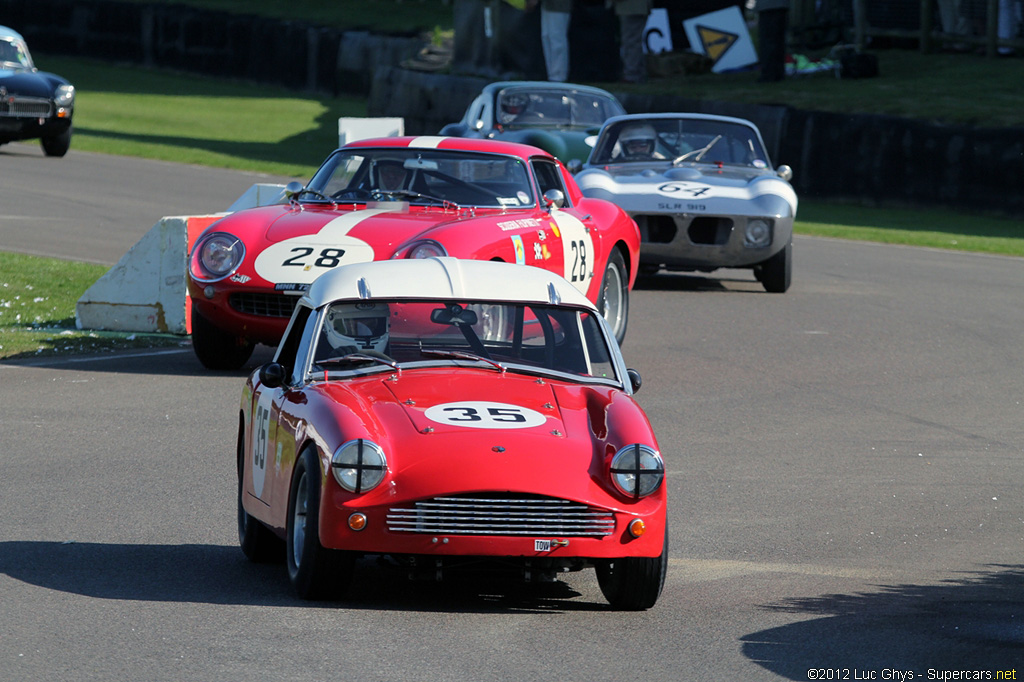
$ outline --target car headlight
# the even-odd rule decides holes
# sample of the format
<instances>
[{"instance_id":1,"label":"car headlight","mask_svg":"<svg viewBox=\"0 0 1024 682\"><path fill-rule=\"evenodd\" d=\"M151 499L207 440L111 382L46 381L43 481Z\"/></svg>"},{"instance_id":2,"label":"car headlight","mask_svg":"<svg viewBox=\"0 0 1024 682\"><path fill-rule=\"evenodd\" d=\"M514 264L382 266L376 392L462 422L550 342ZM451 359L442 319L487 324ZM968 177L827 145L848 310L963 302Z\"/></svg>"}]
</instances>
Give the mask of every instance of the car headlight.
<instances>
[{"instance_id":1,"label":"car headlight","mask_svg":"<svg viewBox=\"0 0 1024 682\"><path fill-rule=\"evenodd\" d=\"M617 489L627 496L637 499L652 494L660 487L664 479L665 470L663 461L658 452L649 446L638 444L633 444L624 447L617 452L611 463L611 477Z\"/></svg>"},{"instance_id":2,"label":"car headlight","mask_svg":"<svg viewBox=\"0 0 1024 682\"><path fill-rule=\"evenodd\" d=\"M745 246L753 248L762 248L770 245L772 237L772 230L770 222L764 219L751 219L747 224L745 234Z\"/></svg>"},{"instance_id":3,"label":"car headlight","mask_svg":"<svg viewBox=\"0 0 1024 682\"><path fill-rule=\"evenodd\" d=\"M193 249L192 264L192 273L195 278L204 281L218 281L228 276L238 268L244 258L245 250L241 240L231 234L220 232L214 232L203 238Z\"/></svg>"},{"instance_id":4,"label":"car headlight","mask_svg":"<svg viewBox=\"0 0 1024 682\"><path fill-rule=\"evenodd\" d=\"M442 245L434 241L425 241L415 244L408 252L407 258L412 258L421 259L435 257L446 257L448 254Z\"/></svg>"},{"instance_id":5,"label":"car headlight","mask_svg":"<svg viewBox=\"0 0 1024 682\"><path fill-rule=\"evenodd\" d=\"M335 479L342 488L351 492L360 493L368 491L379 485L387 472L387 463L383 449L374 442L364 439L356 439L342 444L335 452L331 461L331 469Z\"/></svg>"},{"instance_id":6,"label":"car headlight","mask_svg":"<svg viewBox=\"0 0 1024 682\"><path fill-rule=\"evenodd\" d=\"M75 89L73 85L68 84L66 85L59 85L55 91L54 100L57 107L68 107L73 104L75 96Z\"/></svg>"}]
</instances>

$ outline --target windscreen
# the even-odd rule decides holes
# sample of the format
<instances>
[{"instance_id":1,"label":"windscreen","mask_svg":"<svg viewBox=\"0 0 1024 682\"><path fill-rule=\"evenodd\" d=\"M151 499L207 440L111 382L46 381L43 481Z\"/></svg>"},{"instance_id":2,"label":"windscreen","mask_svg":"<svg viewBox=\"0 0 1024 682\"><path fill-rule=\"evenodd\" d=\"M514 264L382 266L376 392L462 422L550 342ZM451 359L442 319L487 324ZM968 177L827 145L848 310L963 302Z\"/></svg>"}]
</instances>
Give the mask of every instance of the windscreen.
<instances>
[{"instance_id":1,"label":"windscreen","mask_svg":"<svg viewBox=\"0 0 1024 682\"><path fill-rule=\"evenodd\" d=\"M511 371L535 371L617 381L614 363L597 315L589 310L558 306L498 302L458 301L379 301L337 302L325 307L312 363L314 372L325 370L351 371L366 365L368 360L350 356L369 356L385 363L394 363L406 369L426 365L475 365L484 368L502 367Z\"/></svg>"},{"instance_id":2,"label":"windscreen","mask_svg":"<svg viewBox=\"0 0 1024 682\"><path fill-rule=\"evenodd\" d=\"M332 155L311 180L309 187L331 200L360 202L379 201L407 201L413 204L432 204L487 207L519 207L535 205L536 201L526 164L517 157L449 150L394 148L354 148L339 150ZM303 194L303 200L318 200L313 194Z\"/></svg>"}]
</instances>

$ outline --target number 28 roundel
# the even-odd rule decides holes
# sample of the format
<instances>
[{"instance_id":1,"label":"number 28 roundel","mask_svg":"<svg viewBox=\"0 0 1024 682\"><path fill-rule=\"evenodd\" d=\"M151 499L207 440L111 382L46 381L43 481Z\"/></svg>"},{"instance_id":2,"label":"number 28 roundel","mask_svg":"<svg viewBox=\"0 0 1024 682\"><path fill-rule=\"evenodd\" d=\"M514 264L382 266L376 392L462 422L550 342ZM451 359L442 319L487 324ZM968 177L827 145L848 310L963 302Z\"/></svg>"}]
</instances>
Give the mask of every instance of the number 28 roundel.
<instances>
[{"instance_id":1,"label":"number 28 roundel","mask_svg":"<svg viewBox=\"0 0 1024 682\"><path fill-rule=\"evenodd\" d=\"M368 243L349 234L356 225L383 211L371 209L344 215L329 222L316 234L303 235L272 244L257 256L254 267L259 276L271 283L283 282L309 284L324 272L343 264L374 261L374 250Z\"/></svg>"}]
</instances>

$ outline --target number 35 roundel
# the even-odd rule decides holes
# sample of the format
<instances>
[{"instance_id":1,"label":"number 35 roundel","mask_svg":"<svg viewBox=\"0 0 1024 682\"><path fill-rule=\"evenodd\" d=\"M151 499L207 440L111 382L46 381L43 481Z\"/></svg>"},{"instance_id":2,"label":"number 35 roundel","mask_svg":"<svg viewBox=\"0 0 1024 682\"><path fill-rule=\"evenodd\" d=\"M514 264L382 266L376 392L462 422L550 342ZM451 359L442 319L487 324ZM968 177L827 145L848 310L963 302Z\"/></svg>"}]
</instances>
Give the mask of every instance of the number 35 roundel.
<instances>
[{"instance_id":1,"label":"number 35 roundel","mask_svg":"<svg viewBox=\"0 0 1024 682\"><path fill-rule=\"evenodd\" d=\"M488 429L516 429L536 427L546 423L546 417L538 412L521 406L485 401L466 401L441 404L428 408L425 412L426 418L437 423L460 427Z\"/></svg>"}]
</instances>

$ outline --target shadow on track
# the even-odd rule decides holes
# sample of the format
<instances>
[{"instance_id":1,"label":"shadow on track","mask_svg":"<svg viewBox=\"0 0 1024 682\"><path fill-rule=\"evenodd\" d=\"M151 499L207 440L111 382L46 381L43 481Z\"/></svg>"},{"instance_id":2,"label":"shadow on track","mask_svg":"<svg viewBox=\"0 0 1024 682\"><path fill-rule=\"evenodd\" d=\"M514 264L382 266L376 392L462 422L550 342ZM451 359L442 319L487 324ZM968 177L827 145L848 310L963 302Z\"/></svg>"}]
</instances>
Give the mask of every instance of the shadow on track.
<instances>
[{"instance_id":1,"label":"shadow on track","mask_svg":"<svg viewBox=\"0 0 1024 682\"><path fill-rule=\"evenodd\" d=\"M931 585L880 586L877 592L790 599L762 607L772 611L819 616L815 618L747 635L742 638L743 654L768 670L789 680L808 680L808 670L831 669L833 677L818 676L824 679L1018 679L1014 677L996 678L997 671L1009 671L1019 664L1024 645L1024 565L989 565L978 571ZM987 671L992 677L929 677L929 671L968 671Z\"/></svg>"},{"instance_id":2,"label":"shadow on track","mask_svg":"<svg viewBox=\"0 0 1024 682\"><path fill-rule=\"evenodd\" d=\"M261 565L248 562L237 547L213 545L146 545L28 541L0 542L0 573L19 581L42 588L103 599L213 604L469 613L554 613L572 611L609 611L608 604L574 600L581 595L565 582L526 584L517 581L473 575L457 581L417 582L408 580L402 572L385 568L375 557L365 557L358 562L349 597L336 602L306 602L295 597L288 582L283 562Z\"/></svg>"}]
</instances>

